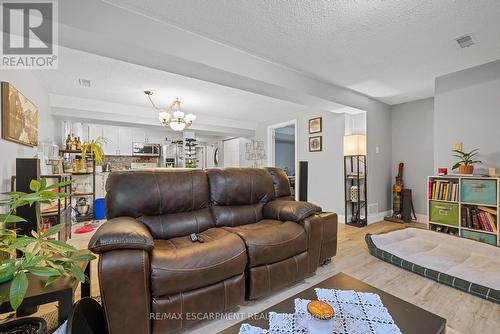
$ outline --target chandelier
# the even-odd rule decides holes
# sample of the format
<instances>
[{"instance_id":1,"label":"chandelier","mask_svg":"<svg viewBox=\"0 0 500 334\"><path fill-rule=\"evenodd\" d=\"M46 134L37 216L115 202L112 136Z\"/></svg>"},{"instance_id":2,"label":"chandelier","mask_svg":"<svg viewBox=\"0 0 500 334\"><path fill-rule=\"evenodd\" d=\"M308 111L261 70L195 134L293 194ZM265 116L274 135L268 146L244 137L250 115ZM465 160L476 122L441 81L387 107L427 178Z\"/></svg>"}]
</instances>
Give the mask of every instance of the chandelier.
<instances>
[{"instance_id":1,"label":"chandelier","mask_svg":"<svg viewBox=\"0 0 500 334\"><path fill-rule=\"evenodd\" d=\"M158 107L153 101L151 97L154 93L151 91L144 91L152 105L154 109L158 111L158 116L161 123L165 126L169 126L172 130L177 131L182 131L186 128L189 128L194 120L196 120L196 116L192 113L186 114L180 110L180 106L181 102L178 98L174 101L167 107L163 108Z\"/></svg>"}]
</instances>

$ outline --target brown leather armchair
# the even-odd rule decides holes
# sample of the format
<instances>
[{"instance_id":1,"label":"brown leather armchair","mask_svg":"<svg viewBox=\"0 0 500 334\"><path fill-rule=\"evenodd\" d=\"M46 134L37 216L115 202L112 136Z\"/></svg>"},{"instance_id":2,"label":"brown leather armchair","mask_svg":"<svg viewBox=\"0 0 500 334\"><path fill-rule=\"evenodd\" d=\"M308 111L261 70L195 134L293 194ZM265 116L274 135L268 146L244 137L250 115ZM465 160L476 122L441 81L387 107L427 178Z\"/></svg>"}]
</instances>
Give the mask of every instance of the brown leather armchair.
<instances>
[{"instance_id":1,"label":"brown leather armchair","mask_svg":"<svg viewBox=\"0 0 500 334\"><path fill-rule=\"evenodd\" d=\"M257 298L285 285L303 278L317 268L320 245L316 239L318 235L310 226L322 226L319 207L306 202L276 201L273 177L264 169L232 169L219 170L167 170L120 172L111 173L107 183L106 209L109 220L100 227L89 243L89 249L99 254L99 278L102 298L110 333L170 333L193 324L197 319L185 317L189 314L224 312L242 303L245 298ZM188 237L195 232L200 241L194 242Z\"/></svg>"}]
</instances>

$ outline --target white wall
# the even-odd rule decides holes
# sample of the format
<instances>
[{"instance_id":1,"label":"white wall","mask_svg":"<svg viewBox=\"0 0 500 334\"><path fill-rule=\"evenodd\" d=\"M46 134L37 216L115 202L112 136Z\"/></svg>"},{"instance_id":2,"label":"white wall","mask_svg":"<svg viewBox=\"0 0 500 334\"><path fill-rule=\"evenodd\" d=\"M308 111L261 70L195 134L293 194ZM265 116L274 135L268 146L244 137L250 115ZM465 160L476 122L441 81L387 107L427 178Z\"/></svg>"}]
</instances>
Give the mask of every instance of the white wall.
<instances>
[{"instance_id":1,"label":"white wall","mask_svg":"<svg viewBox=\"0 0 500 334\"><path fill-rule=\"evenodd\" d=\"M240 137L236 138L223 141L223 167L250 167L252 164L252 162L245 159L245 150L246 152L245 144L249 142L249 139Z\"/></svg>"},{"instance_id":2,"label":"white wall","mask_svg":"<svg viewBox=\"0 0 500 334\"><path fill-rule=\"evenodd\" d=\"M381 220L388 210L392 210L392 198L391 193L392 176L391 172L392 162L392 156L391 113L390 108L375 104L368 108L366 113L367 123L367 138L368 190L368 208L369 222Z\"/></svg>"},{"instance_id":3,"label":"white wall","mask_svg":"<svg viewBox=\"0 0 500 334\"><path fill-rule=\"evenodd\" d=\"M486 172L488 166L500 167L500 60L436 78L435 85L434 141L434 168L443 167L451 168L455 161L451 154L455 143L462 142L466 151L476 148L480 149L480 159L486 164L479 166L478 171Z\"/></svg>"},{"instance_id":4,"label":"white wall","mask_svg":"<svg viewBox=\"0 0 500 334\"><path fill-rule=\"evenodd\" d=\"M275 145L275 166L283 169L287 168L290 175L295 175L295 145L293 141L276 140Z\"/></svg>"},{"instance_id":5,"label":"white wall","mask_svg":"<svg viewBox=\"0 0 500 334\"><path fill-rule=\"evenodd\" d=\"M325 210L332 211L342 214L344 210L343 161L343 140L345 123L344 114L325 112L304 111L291 115L286 118L277 119L272 121L260 123L257 128L256 135L257 140L264 140L267 149L268 137L268 126L296 119L297 121L297 159L300 161L309 161L309 169L308 200L320 206ZM308 135L308 119L321 116L323 118L323 129L321 134ZM322 152L309 152L308 137L317 135L323 135L323 148Z\"/></svg>"},{"instance_id":6,"label":"white wall","mask_svg":"<svg viewBox=\"0 0 500 334\"><path fill-rule=\"evenodd\" d=\"M405 187L412 189L414 207L417 214L426 215L426 205L427 193L426 184L427 176L432 175L434 170L433 149L433 128L434 98L420 100L396 105L392 107L392 177L394 181L397 174L397 166L401 161L405 164L403 176Z\"/></svg>"},{"instance_id":7,"label":"white wall","mask_svg":"<svg viewBox=\"0 0 500 334\"><path fill-rule=\"evenodd\" d=\"M28 70L2 70L0 73L0 80L8 82L15 86L18 90L35 104L38 108L39 113L38 136L39 142L44 141L50 141L54 140L55 126L55 122L50 113L48 95L32 71ZM32 148L9 141L0 139L0 177L1 181L0 188L0 192L10 191L10 177L15 174L15 162L17 157L35 157L38 148Z\"/></svg>"}]
</instances>

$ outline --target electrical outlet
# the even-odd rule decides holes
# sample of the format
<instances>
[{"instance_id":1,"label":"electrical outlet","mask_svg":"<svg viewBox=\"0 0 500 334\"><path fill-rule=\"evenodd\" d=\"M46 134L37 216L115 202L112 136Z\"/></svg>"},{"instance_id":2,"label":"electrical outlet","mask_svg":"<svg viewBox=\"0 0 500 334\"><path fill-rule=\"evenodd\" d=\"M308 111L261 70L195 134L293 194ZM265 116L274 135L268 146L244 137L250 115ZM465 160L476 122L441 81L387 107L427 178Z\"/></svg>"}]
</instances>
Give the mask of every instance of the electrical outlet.
<instances>
[{"instance_id":1,"label":"electrical outlet","mask_svg":"<svg viewBox=\"0 0 500 334\"><path fill-rule=\"evenodd\" d=\"M454 146L454 150L457 150L462 151L462 145L463 147L462 143L455 143Z\"/></svg>"},{"instance_id":2,"label":"electrical outlet","mask_svg":"<svg viewBox=\"0 0 500 334\"><path fill-rule=\"evenodd\" d=\"M375 152L377 154L381 153L380 152L380 149L377 145Z\"/></svg>"}]
</instances>

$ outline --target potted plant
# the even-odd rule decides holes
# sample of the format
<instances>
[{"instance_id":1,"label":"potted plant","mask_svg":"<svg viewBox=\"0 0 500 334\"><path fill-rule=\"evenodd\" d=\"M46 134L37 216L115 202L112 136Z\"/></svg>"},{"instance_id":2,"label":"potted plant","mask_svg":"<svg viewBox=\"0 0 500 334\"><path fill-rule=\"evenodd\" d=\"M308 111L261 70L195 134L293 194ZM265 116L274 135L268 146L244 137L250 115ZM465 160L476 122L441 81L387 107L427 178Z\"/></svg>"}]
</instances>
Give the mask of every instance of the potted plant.
<instances>
[{"instance_id":1,"label":"potted plant","mask_svg":"<svg viewBox=\"0 0 500 334\"><path fill-rule=\"evenodd\" d=\"M13 310L17 310L24 299L29 283L27 273L47 278L46 287L62 277L66 277L77 280L83 283L87 278L76 262L83 261L90 261L96 257L90 254L79 254L74 247L59 240L52 240L52 237L64 228L64 224L59 224L44 230L42 229L43 223L39 203L50 203L50 201L68 197L69 194L53 191L63 186L68 185L71 181L56 183L48 186L45 179L30 181L30 187L31 193L17 192L4 193L5 198L0 200L0 206L8 206L7 213L0 214L0 250L2 254L2 262L0 266L0 282L4 283L11 280L9 295L10 304ZM32 231L32 236L17 236L14 230L7 228L7 224L24 222L24 219L15 215L15 209L26 205L35 206L37 221L37 231ZM35 318L23 318L15 321L15 328L26 330L12 333L45 333L45 331ZM12 329L13 322L0 325L0 331ZM29 332L27 326L34 331Z\"/></svg>"},{"instance_id":2,"label":"potted plant","mask_svg":"<svg viewBox=\"0 0 500 334\"><path fill-rule=\"evenodd\" d=\"M474 170L474 164L481 163L483 163L482 162L478 160L474 160L474 157L478 155L479 149L475 149L467 153L460 150L453 150L454 154L452 155L460 159L452 168L454 170L458 168L458 172L461 174L473 174Z\"/></svg>"},{"instance_id":3,"label":"potted plant","mask_svg":"<svg viewBox=\"0 0 500 334\"><path fill-rule=\"evenodd\" d=\"M98 137L98 138L84 143L82 146L82 159L85 160L87 153L89 153L93 155L94 162L98 165L102 165L104 161L104 156L103 147L102 149L103 144L107 142L106 138L102 137Z\"/></svg>"}]
</instances>

